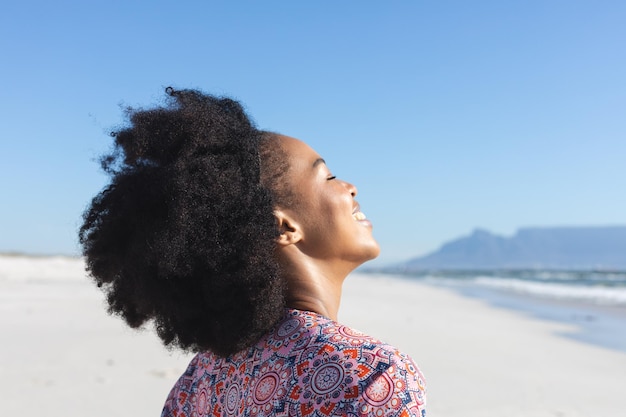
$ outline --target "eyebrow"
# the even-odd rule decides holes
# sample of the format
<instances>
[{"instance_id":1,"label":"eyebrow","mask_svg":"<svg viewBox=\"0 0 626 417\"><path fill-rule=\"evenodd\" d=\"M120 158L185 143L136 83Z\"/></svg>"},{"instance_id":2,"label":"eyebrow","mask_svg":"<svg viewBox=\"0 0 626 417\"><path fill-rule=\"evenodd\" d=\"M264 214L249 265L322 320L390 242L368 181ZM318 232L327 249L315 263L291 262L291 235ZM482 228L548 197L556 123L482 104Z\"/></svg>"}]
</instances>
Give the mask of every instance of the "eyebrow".
<instances>
[{"instance_id":1,"label":"eyebrow","mask_svg":"<svg viewBox=\"0 0 626 417\"><path fill-rule=\"evenodd\" d=\"M312 166L314 168L316 167L321 163L325 164L326 163L324 159L323 158L319 158L315 160Z\"/></svg>"}]
</instances>

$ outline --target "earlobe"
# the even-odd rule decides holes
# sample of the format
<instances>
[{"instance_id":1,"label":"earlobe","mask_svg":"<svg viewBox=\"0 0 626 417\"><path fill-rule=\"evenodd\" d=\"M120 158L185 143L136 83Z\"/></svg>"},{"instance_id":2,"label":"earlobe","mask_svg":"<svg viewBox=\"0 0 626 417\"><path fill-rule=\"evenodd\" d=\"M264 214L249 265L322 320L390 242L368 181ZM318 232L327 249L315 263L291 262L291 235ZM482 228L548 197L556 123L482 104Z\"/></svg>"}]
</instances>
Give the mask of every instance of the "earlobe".
<instances>
[{"instance_id":1,"label":"earlobe","mask_svg":"<svg viewBox=\"0 0 626 417\"><path fill-rule=\"evenodd\" d=\"M292 219L282 210L275 210L274 215L277 221L278 228L280 233L276 240L279 246L287 246L296 243L300 241L302 237L299 225Z\"/></svg>"}]
</instances>

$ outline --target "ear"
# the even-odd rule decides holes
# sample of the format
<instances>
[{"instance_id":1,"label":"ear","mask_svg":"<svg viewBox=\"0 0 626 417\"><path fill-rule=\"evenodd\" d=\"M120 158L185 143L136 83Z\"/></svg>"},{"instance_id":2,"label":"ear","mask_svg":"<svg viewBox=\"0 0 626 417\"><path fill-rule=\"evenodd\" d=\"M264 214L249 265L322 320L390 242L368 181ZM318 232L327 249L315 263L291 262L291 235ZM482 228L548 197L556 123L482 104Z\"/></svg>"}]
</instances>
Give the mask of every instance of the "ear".
<instances>
[{"instance_id":1,"label":"ear","mask_svg":"<svg viewBox=\"0 0 626 417\"><path fill-rule=\"evenodd\" d=\"M275 219L276 218L280 234L276 239L277 245L284 247L299 242L302 238L302 234L300 226L289 214L282 210L276 209L274 212Z\"/></svg>"}]
</instances>

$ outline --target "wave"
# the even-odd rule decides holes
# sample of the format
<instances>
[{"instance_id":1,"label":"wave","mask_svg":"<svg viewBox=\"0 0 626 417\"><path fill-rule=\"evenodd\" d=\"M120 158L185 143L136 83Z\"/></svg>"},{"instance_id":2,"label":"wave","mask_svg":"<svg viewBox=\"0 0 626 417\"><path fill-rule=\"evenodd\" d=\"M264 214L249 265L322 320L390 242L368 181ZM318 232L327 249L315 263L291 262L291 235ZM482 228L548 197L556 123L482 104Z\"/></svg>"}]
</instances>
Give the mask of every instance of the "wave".
<instances>
[{"instance_id":1,"label":"wave","mask_svg":"<svg viewBox=\"0 0 626 417\"><path fill-rule=\"evenodd\" d=\"M568 272L563 273L551 271L526 273L504 274L496 272L487 275L484 271L480 273L425 274L417 277L425 282L439 286L456 287L472 287L507 292L525 296L531 296L563 300L577 301L601 305L614 306L626 306L626 280L623 273L613 274L596 273L593 277L581 272L572 273Z\"/></svg>"},{"instance_id":2,"label":"wave","mask_svg":"<svg viewBox=\"0 0 626 417\"><path fill-rule=\"evenodd\" d=\"M473 282L479 286L513 292L518 294L529 295L552 298L563 300L571 300L582 301L605 305L621 305L626 306L626 287L588 286L526 281L517 279L506 279L486 277L477 277Z\"/></svg>"}]
</instances>

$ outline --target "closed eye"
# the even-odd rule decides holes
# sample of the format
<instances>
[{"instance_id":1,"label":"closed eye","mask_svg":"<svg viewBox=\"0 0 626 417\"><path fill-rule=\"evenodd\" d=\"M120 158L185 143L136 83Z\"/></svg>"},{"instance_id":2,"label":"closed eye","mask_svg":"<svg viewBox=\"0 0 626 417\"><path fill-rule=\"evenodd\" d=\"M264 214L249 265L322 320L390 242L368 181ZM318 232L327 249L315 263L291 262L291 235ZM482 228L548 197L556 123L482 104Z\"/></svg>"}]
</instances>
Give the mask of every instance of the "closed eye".
<instances>
[{"instance_id":1,"label":"closed eye","mask_svg":"<svg viewBox=\"0 0 626 417\"><path fill-rule=\"evenodd\" d=\"M330 181L331 180L337 179L336 178L336 176L331 176L326 179Z\"/></svg>"}]
</instances>

